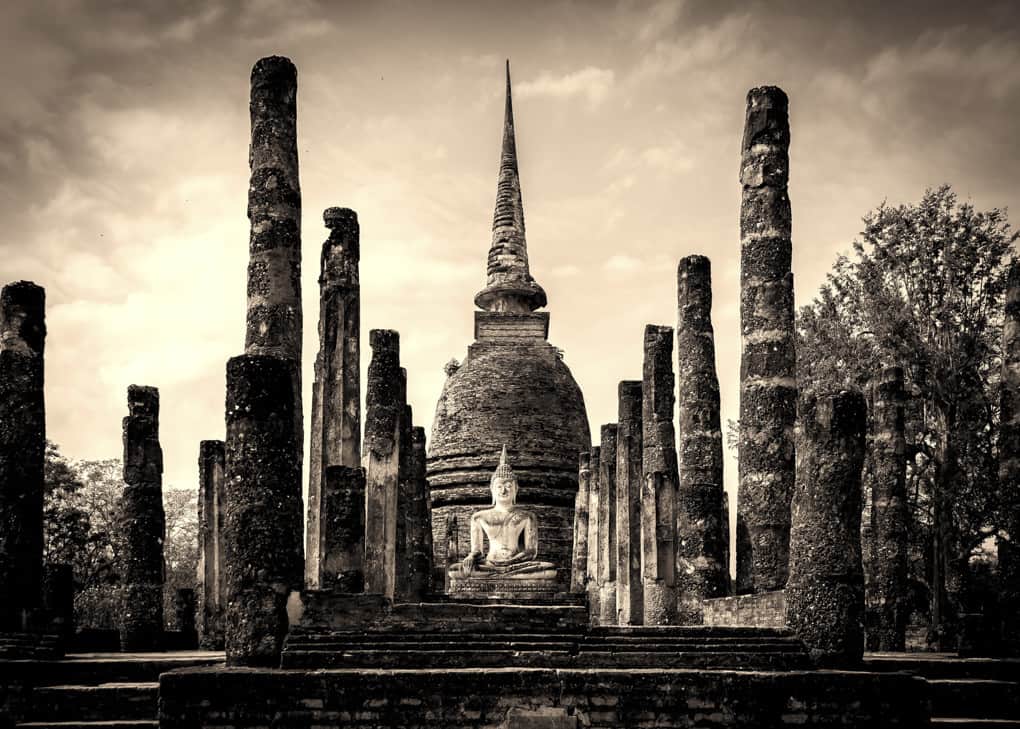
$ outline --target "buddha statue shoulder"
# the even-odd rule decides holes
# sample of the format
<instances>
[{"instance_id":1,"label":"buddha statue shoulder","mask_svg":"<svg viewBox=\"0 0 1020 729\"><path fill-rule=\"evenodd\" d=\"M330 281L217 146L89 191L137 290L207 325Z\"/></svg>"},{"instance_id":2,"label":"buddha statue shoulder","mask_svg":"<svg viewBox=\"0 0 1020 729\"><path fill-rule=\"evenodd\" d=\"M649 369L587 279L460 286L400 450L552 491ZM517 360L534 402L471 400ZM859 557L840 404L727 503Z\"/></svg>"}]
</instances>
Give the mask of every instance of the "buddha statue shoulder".
<instances>
[{"instance_id":1,"label":"buddha statue shoulder","mask_svg":"<svg viewBox=\"0 0 1020 729\"><path fill-rule=\"evenodd\" d=\"M555 580L557 575L554 563L535 560L538 550L538 522L535 512L516 505L518 480L507 460L507 452L504 444L499 464L490 480L492 507L473 513L470 524L470 552L461 562L450 566L449 575L457 579L500 579Z\"/></svg>"}]
</instances>

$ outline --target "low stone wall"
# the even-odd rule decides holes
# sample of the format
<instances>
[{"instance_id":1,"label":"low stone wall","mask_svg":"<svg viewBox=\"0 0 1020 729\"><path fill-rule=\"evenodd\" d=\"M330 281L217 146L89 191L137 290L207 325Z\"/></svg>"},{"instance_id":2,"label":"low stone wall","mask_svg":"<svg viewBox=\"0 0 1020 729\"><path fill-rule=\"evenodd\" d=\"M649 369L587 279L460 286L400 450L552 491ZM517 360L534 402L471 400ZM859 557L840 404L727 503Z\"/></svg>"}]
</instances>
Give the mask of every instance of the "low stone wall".
<instances>
[{"instance_id":1,"label":"low stone wall","mask_svg":"<svg viewBox=\"0 0 1020 729\"><path fill-rule=\"evenodd\" d=\"M309 728L316 726L377 727L511 728L644 727L676 728L698 726L765 728L794 724L807 727L919 727L928 725L928 684L922 679L902 674L825 671L789 672L658 670L564 670L524 669L396 670L281 670L250 668L210 668L173 670L160 676L160 729L194 729L205 726L242 729L250 727Z\"/></svg>"},{"instance_id":2,"label":"low stone wall","mask_svg":"<svg viewBox=\"0 0 1020 729\"><path fill-rule=\"evenodd\" d=\"M748 595L743 595L705 600L703 604L704 625L715 626L746 626L776 628L786 628L786 600L784 591L780 590Z\"/></svg>"}]
</instances>

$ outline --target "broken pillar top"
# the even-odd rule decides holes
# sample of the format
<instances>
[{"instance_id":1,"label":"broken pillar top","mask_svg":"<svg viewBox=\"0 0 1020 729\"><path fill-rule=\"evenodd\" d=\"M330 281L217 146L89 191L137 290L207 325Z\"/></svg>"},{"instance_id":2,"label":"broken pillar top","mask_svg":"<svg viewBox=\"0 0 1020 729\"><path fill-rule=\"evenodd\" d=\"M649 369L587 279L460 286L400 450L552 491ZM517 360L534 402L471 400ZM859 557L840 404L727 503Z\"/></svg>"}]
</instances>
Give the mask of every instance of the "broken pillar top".
<instances>
[{"instance_id":1,"label":"broken pillar top","mask_svg":"<svg viewBox=\"0 0 1020 729\"><path fill-rule=\"evenodd\" d=\"M679 304L683 315L683 307L693 306L697 312L710 312L712 300L711 279L711 265L708 257L700 255L691 255L680 260L677 273Z\"/></svg>"},{"instance_id":2,"label":"broken pillar top","mask_svg":"<svg viewBox=\"0 0 1020 729\"><path fill-rule=\"evenodd\" d=\"M642 380L625 380L618 383L618 419L620 423L637 421L641 420L642 400Z\"/></svg>"},{"instance_id":3,"label":"broken pillar top","mask_svg":"<svg viewBox=\"0 0 1020 729\"><path fill-rule=\"evenodd\" d=\"M751 187L771 186L779 187L787 185L789 171L788 149L790 142L790 131L788 113L788 97L780 88L773 86L764 86L751 89L748 93L742 148L741 184Z\"/></svg>"},{"instance_id":4,"label":"broken pillar top","mask_svg":"<svg viewBox=\"0 0 1020 729\"><path fill-rule=\"evenodd\" d=\"M20 351L27 354L42 355L46 333L45 320L45 289L29 281L17 281L4 286L0 295L0 349Z\"/></svg>"},{"instance_id":5,"label":"broken pillar top","mask_svg":"<svg viewBox=\"0 0 1020 729\"><path fill-rule=\"evenodd\" d=\"M322 254L323 264L325 264L327 253L333 249L339 248L346 257L356 261L360 256L359 242L360 230L357 214L353 209L341 207L330 207L325 210L323 216L326 227L331 231L329 237L323 246Z\"/></svg>"},{"instance_id":6,"label":"broken pillar top","mask_svg":"<svg viewBox=\"0 0 1020 729\"><path fill-rule=\"evenodd\" d=\"M399 354L399 334L396 330L382 329L372 329L370 332L370 347L374 350L386 350Z\"/></svg>"},{"instance_id":7,"label":"broken pillar top","mask_svg":"<svg viewBox=\"0 0 1020 729\"><path fill-rule=\"evenodd\" d=\"M261 58L253 66L251 75L252 94L254 98L256 89L267 96L276 93L295 94L297 71L292 61L288 57L274 55Z\"/></svg>"},{"instance_id":8,"label":"broken pillar top","mask_svg":"<svg viewBox=\"0 0 1020 729\"><path fill-rule=\"evenodd\" d=\"M805 433L812 433L820 437L848 437L854 439L863 438L866 419L866 401L863 394L855 389L817 392L808 391L802 395L798 404L798 423Z\"/></svg>"},{"instance_id":9,"label":"broken pillar top","mask_svg":"<svg viewBox=\"0 0 1020 729\"><path fill-rule=\"evenodd\" d=\"M590 469L591 453L588 451L581 451L578 456L579 468L579 472L581 475L590 474Z\"/></svg>"},{"instance_id":10,"label":"broken pillar top","mask_svg":"<svg viewBox=\"0 0 1020 729\"><path fill-rule=\"evenodd\" d=\"M158 417L159 413L159 393L157 387L135 385L133 384L128 386L128 399L129 417L147 416Z\"/></svg>"},{"instance_id":11,"label":"broken pillar top","mask_svg":"<svg viewBox=\"0 0 1020 729\"><path fill-rule=\"evenodd\" d=\"M488 258L486 287L475 296L475 305L487 311L498 312L527 313L547 305L546 292L532 277L529 269L523 209L516 148L509 64L507 60L506 69L506 97L502 147L492 231L492 240Z\"/></svg>"},{"instance_id":12,"label":"broken pillar top","mask_svg":"<svg viewBox=\"0 0 1020 729\"><path fill-rule=\"evenodd\" d=\"M224 458L225 444L223 440L202 440L200 443L200 453L199 458L203 461L210 459L217 459L221 460Z\"/></svg>"}]
</instances>

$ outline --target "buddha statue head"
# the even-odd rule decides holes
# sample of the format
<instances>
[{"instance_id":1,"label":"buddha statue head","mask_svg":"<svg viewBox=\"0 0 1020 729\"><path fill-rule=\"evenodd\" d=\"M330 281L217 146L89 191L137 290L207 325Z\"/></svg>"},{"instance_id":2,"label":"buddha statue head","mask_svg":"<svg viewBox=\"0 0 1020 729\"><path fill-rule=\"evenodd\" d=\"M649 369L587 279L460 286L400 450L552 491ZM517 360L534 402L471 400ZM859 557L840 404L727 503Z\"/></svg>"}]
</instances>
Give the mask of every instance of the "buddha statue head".
<instances>
[{"instance_id":1,"label":"buddha statue head","mask_svg":"<svg viewBox=\"0 0 1020 729\"><path fill-rule=\"evenodd\" d=\"M504 443L499 463L490 480L490 488L493 506L503 509L510 509L515 505L518 491L518 480L512 468L507 461L507 450Z\"/></svg>"}]
</instances>

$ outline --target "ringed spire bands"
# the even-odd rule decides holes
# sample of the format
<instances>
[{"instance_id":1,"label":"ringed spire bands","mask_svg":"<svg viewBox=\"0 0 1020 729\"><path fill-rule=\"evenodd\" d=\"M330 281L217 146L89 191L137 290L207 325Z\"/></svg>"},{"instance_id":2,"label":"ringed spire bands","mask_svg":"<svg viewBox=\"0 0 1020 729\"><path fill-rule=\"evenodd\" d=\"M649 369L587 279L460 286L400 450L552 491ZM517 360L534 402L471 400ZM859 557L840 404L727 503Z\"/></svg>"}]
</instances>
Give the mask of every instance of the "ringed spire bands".
<instances>
[{"instance_id":1,"label":"ringed spire bands","mask_svg":"<svg viewBox=\"0 0 1020 729\"><path fill-rule=\"evenodd\" d=\"M532 278L529 269L524 218L516 149L509 64L507 59L506 70L506 97L502 147L492 231L492 241L488 257L486 287L476 294L474 301L479 308L493 312L528 313L547 305L546 291Z\"/></svg>"}]
</instances>

